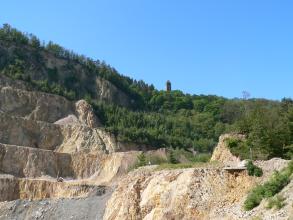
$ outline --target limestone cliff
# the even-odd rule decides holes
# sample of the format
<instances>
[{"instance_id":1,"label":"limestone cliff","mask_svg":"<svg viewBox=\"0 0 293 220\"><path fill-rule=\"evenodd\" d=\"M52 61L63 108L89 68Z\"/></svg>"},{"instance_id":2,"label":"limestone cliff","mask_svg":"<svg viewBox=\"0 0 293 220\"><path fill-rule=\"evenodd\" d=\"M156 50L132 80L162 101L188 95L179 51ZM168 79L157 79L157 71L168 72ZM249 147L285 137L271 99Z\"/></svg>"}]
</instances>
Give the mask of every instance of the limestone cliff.
<instances>
[{"instance_id":1,"label":"limestone cliff","mask_svg":"<svg viewBox=\"0 0 293 220\"><path fill-rule=\"evenodd\" d=\"M99 77L97 77L96 80L96 84L97 98L104 101L111 103L117 103L123 106L130 106L131 104L131 99L128 98L125 93L124 93L108 81Z\"/></svg>"},{"instance_id":2,"label":"limestone cliff","mask_svg":"<svg viewBox=\"0 0 293 220\"><path fill-rule=\"evenodd\" d=\"M96 127L101 126L99 120L95 115L92 108L85 100L81 100L75 103L67 100L63 97L40 92L36 92L23 90L14 88L9 86L3 87L2 88L0 84L0 112L15 116L22 117L26 119L37 121L42 121L52 123L59 121L71 115L76 118L75 123L84 125L92 128ZM63 124L66 122L65 120ZM62 124L61 122L58 123Z\"/></svg>"},{"instance_id":3,"label":"limestone cliff","mask_svg":"<svg viewBox=\"0 0 293 220\"><path fill-rule=\"evenodd\" d=\"M0 177L0 201L9 201L13 200L22 199L38 200L46 198L61 198L84 197L89 196L92 192L97 193L96 191L103 193L106 189L105 187L101 187L94 185L83 184L66 182L57 182L53 180L43 179L22 179L11 177L3 176L5 177Z\"/></svg>"},{"instance_id":4,"label":"limestone cliff","mask_svg":"<svg viewBox=\"0 0 293 220\"><path fill-rule=\"evenodd\" d=\"M87 126L76 124L68 124L64 125L54 124L17 117L11 116L6 114L0 113L0 128L2 132L0 134L0 143L31 147L67 153L73 153L79 151L88 151L86 152L101 150L109 152L114 152L116 147L116 140L109 134L98 128L94 129Z\"/></svg>"}]
</instances>

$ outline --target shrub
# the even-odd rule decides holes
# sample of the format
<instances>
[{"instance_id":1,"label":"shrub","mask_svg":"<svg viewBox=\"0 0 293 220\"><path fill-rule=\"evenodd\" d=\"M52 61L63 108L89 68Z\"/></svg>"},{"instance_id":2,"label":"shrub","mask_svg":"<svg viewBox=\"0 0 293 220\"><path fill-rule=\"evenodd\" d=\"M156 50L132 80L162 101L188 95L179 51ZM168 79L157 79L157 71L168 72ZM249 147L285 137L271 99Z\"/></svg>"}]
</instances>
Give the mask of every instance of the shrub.
<instances>
[{"instance_id":1,"label":"shrub","mask_svg":"<svg viewBox=\"0 0 293 220\"><path fill-rule=\"evenodd\" d=\"M59 76L57 68L56 67L54 68L49 68L47 69L48 77L49 81L58 82L59 78Z\"/></svg>"},{"instance_id":2,"label":"shrub","mask_svg":"<svg viewBox=\"0 0 293 220\"><path fill-rule=\"evenodd\" d=\"M192 162L200 162L204 163L209 162L210 158L211 158L211 154L205 153L199 153L201 154L196 154L194 158L192 158Z\"/></svg>"},{"instance_id":3,"label":"shrub","mask_svg":"<svg viewBox=\"0 0 293 220\"><path fill-rule=\"evenodd\" d=\"M211 152L214 147L216 144L216 142L214 140L205 138L201 138L198 140L194 141L195 148L197 151L204 152Z\"/></svg>"},{"instance_id":4,"label":"shrub","mask_svg":"<svg viewBox=\"0 0 293 220\"><path fill-rule=\"evenodd\" d=\"M249 159L250 156L249 149L248 145L246 141L239 140L239 139L230 138L226 140L227 145L233 155L234 155L241 158L242 160L247 159Z\"/></svg>"},{"instance_id":5,"label":"shrub","mask_svg":"<svg viewBox=\"0 0 293 220\"><path fill-rule=\"evenodd\" d=\"M249 160L246 165L246 166L249 176L255 176L259 177L263 175L263 172L261 168L253 164L254 163L250 160Z\"/></svg>"},{"instance_id":6,"label":"shrub","mask_svg":"<svg viewBox=\"0 0 293 220\"><path fill-rule=\"evenodd\" d=\"M230 139L227 139L227 144L229 148L233 148L237 147L240 141L240 140L232 138L228 138Z\"/></svg>"},{"instance_id":7,"label":"shrub","mask_svg":"<svg viewBox=\"0 0 293 220\"><path fill-rule=\"evenodd\" d=\"M285 153L286 152L284 156L285 159L293 159L293 145L288 145L290 146L286 146L284 149Z\"/></svg>"},{"instance_id":8,"label":"shrub","mask_svg":"<svg viewBox=\"0 0 293 220\"><path fill-rule=\"evenodd\" d=\"M259 205L262 200L263 199L272 197L281 191L291 180L291 176L293 172L293 161L291 161L286 168L283 169L279 172L276 171L273 175L267 182L262 185L257 186L257 187L252 190L247 197L245 203L244 201L244 206L245 210L250 210Z\"/></svg>"},{"instance_id":9,"label":"shrub","mask_svg":"<svg viewBox=\"0 0 293 220\"><path fill-rule=\"evenodd\" d=\"M25 78L25 74L24 73L25 69L25 65L24 61L19 59L15 59L13 63L9 65L2 70L2 74L3 74L13 79L16 79L21 80Z\"/></svg>"},{"instance_id":10,"label":"shrub","mask_svg":"<svg viewBox=\"0 0 293 220\"><path fill-rule=\"evenodd\" d=\"M255 207L259 205L263 198L264 190L263 186L258 186L252 190L248 196L245 202L244 201L244 206L245 210L251 210Z\"/></svg>"},{"instance_id":11,"label":"shrub","mask_svg":"<svg viewBox=\"0 0 293 220\"><path fill-rule=\"evenodd\" d=\"M164 163L168 162L167 161L167 160L161 157L156 155L150 155L152 154L148 155L147 156L147 160L149 161L151 165L158 165Z\"/></svg>"}]
</instances>

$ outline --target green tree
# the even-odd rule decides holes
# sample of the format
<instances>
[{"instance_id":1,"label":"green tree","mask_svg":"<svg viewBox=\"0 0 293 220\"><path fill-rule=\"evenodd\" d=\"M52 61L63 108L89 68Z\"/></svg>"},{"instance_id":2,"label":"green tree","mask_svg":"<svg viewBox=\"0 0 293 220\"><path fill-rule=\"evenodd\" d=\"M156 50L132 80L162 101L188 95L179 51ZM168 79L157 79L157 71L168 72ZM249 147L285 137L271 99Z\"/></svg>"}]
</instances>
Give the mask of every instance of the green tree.
<instances>
[{"instance_id":1,"label":"green tree","mask_svg":"<svg viewBox=\"0 0 293 220\"><path fill-rule=\"evenodd\" d=\"M169 162L172 164L177 164L178 162L178 161L175 157L173 150L172 149L169 153Z\"/></svg>"},{"instance_id":2,"label":"green tree","mask_svg":"<svg viewBox=\"0 0 293 220\"><path fill-rule=\"evenodd\" d=\"M146 157L143 151L142 153L137 156L138 162L138 166L141 167L139 166L144 166L148 163L146 161Z\"/></svg>"}]
</instances>

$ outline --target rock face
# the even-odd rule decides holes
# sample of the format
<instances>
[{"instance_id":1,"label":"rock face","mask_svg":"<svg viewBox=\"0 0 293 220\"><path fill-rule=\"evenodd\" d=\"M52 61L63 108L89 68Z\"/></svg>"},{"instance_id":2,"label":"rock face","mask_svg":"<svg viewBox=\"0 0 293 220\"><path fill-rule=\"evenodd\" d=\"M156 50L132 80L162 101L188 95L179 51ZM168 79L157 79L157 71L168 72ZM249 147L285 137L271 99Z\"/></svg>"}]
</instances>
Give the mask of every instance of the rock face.
<instances>
[{"instance_id":1,"label":"rock face","mask_svg":"<svg viewBox=\"0 0 293 220\"><path fill-rule=\"evenodd\" d=\"M230 139L242 140L246 137L244 135L236 134L224 134L226 135L222 135L219 137L219 141L212 155L211 160L212 161L217 161L222 163L227 166L239 166L240 162L241 162L240 158L237 157L232 154L229 149L227 145L227 140Z\"/></svg>"},{"instance_id":2,"label":"rock face","mask_svg":"<svg viewBox=\"0 0 293 220\"><path fill-rule=\"evenodd\" d=\"M88 104L85 100L81 100L75 103L75 107L78 117L79 121L83 123L85 123L83 124L92 128L94 128L98 126L101 126L101 124L98 120L93 111L92 106Z\"/></svg>"},{"instance_id":3,"label":"rock face","mask_svg":"<svg viewBox=\"0 0 293 220\"><path fill-rule=\"evenodd\" d=\"M52 95L44 93L24 91L25 90L14 89L11 87L0 87L0 107L2 112L16 116L22 117L33 120L49 122L52 123L68 114L74 114L74 108L73 104L62 97Z\"/></svg>"},{"instance_id":4,"label":"rock face","mask_svg":"<svg viewBox=\"0 0 293 220\"><path fill-rule=\"evenodd\" d=\"M0 219L29 219L40 218L51 219L55 215L56 219L67 219L70 212L82 219L88 216L103 216L106 199L112 194L112 184L115 184L119 177L125 175L134 164L139 152L116 152L124 149L123 144L117 142L115 138L100 127L101 123L94 113L92 108L84 99L74 103L62 97L39 92L28 91L27 85L11 81L0 75ZM90 203L99 205L99 212L92 206L92 214L86 214L78 213L74 210L69 208L68 212L61 210L57 214L52 210L51 214L46 215L38 210L45 199L54 199L56 205L55 209L59 209L58 205L64 205L68 207L72 205L78 207L76 198L80 198L80 204L86 211L86 207L91 207ZM34 210L27 212L17 205L19 200ZM26 199L40 201L38 202L25 202ZM7 204L13 204L13 210ZM10 203L4 201L12 201Z\"/></svg>"},{"instance_id":5,"label":"rock face","mask_svg":"<svg viewBox=\"0 0 293 220\"><path fill-rule=\"evenodd\" d=\"M20 80L14 80L9 78L4 75L0 74L0 86L3 87L11 87L15 89L27 90L31 90L30 86L25 82ZM1 51L0 54L1 56Z\"/></svg>"},{"instance_id":6,"label":"rock face","mask_svg":"<svg viewBox=\"0 0 293 220\"><path fill-rule=\"evenodd\" d=\"M98 99L111 103L116 103L123 106L130 106L131 104L131 100L122 92L116 87L108 81L105 80L99 77L96 78L96 79L97 95Z\"/></svg>"},{"instance_id":7,"label":"rock face","mask_svg":"<svg viewBox=\"0 0 293 220\"><path fill-rule=\"evenodd\" d=\"M99 120L95 115L92 108L85 100L81 100L75 103L69 101L62 97L45 93L35 92L22 90L13 88L9 86L7 87L0 87L0 112L15 116L22 117L26 119L37 121L42 121L52 123L59 121L66 117L70 116L74 118L70 124L78 124L94 128L102 125Z\"/></svg>"},{"instance_id":8,"label":"rock face","mask_svg":"<svg viewBox=\"0 0 293 220\"><path fill-rule=\"evenodd\" d=\"M102 167L104 162L108 160L113 155L97 154L89 154L80 152L75 154L59 153L47 150L42 150L33 148L17 146L10 145L0 144L0 172L5 173L11 174L18 177L25 177L32 178L45 176L49 176L55 178L59 176L71 178L78 179L88 178L97 172Z\"/></svg>"},{"instance_id":9,"label":"rock face","mask_svg":"<svg viewBox=\"0 0 293 220\"><path fill-rule=\"evenodd\" d=\"M105 193L106 188L93 185L86 184L82 185L78 183L62 182L57 182L53 180L37 179L29 179L9 178L5 177L0 179L0 190L1 196L0 201L9 201L19 199L23 199L38 200L46 198L61 198L84 197L89 196L93 192L97 193L97 190L101 194Z\"/></svg>"},{"instance_id":10,"label":"rock face","mask_svg":"<svg viewBox=\"0 0 293 220\"><path fill-rule=\"evenodd\" d=\"M211 215L215 207L220 205L227 206L239 201L255 183L254 179L248 176L246 172L240 173L232 173L216 168L193 168L189 169L159 171L155 172L151 170L139 170L132 173L121 182L109 201L108 200L106 211L103 220L126 219L204 219Z\"/></svg>"},{"instance_id":11,"label":"rock face","mask_svg":"<svg viewBox=\"0 0 293 220\"><path fill-rule=\"evenodd\" d=\"M72 153L80 151L91 152L99 150L110 152L114 152L116 147L116 140L109 134L101 129L93 129L87 126L77 124L59 125L17 117L11 116L6 114L0 113L0 128L2 132L0 134L0 143L23 146L28 146L30 147L48 150L53 150L65 153Z\"/></svg>"}]
</instances>

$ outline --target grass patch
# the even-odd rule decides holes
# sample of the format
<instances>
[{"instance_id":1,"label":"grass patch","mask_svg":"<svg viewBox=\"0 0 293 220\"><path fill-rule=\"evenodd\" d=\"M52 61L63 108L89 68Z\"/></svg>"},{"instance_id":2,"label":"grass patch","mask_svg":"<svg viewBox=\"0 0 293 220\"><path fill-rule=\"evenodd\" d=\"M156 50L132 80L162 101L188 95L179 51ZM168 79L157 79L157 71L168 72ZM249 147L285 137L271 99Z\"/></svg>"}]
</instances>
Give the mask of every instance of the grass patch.
<instances>
[{"instance_id":1,"label":"grass patch","mask_svg":"<svg viewBox=\"0 0 293 220\"><path fill-rule=\"evenodd\" d=\"M176 148L171 150L173 154L177 161L180 161L180 158L183 157L187 160L192 163L199 162L209 162L210 158L211 158L211 154L209 153L198 153L194 155L193 154L192 152L182 149Z\"/></svg>"},{"instance_id":2,"label":"grass patch","mask_svg":"<svg viewBox=\"0 0 293 220\"><path fill-rule=\"evenodd\" d=\"M192 158L191 157L191 161L195 163L197 162L206 163L210 161L211 155L212 154L204 153L200 153L198 154Z\"/></svg>"},{"instance_id":3,"label":"grass patch","mask_svg":"<svg viewBox=\"0 0 293 220\"><path fill-rule=\"evenodd\" d=\"M136 163L131 167L130 167L128 171L131 171L140 167L150 165L160 165L155 169L157 170L172 169L182 169L187 168L198 167L209 164L210 165L216 164L216 162L209 162L211 155L207 153L201 153L197 154L194 156L191 152L181 149L176 148L178 149L170 149L170 151L168 155L167 154L167 158L156 155L154 155L146 153L142 153L137 156ZM185 158L187 162L181 162L178 160L182 157L183 157Z\"/></svg>"},{"instance_id":4,"label":"grass patch","mask_svg":"<svg viewBox=\"0 0 293 220\"><path fill-rule=\"evenodd\" d=\"M162 163L164 164L160 164L156 169L157 170L163 170L168 169L166 170L174 169L178 169L191 168L195 165L192 163L179 163L175 164L169 163Z\"/></svg>"},{"instance_id":5,"label":"grass patch","mask_svg":"<svg viewBox=\"0 0 293 220\"><path fill-rule=\"evenodd\" d=\"M252 217L251 220L262 220L262 218L258 216L254 216L256 217Z\"/></svg>"},{"instance_id":6,"label":"grass patch","mask_svg":"<svg viewBox=\"0 0 293 220\"><path fill-rule=\"evenodd\" d=\"M214 167L218 165L218 163L216 162L211 162L207 163L203 162L198 162L192 163L193 162L189 163L181 163L177 164L165 163L159 165L156 169L157 170L167 170L178 169L193 168L197 168L204 167L202 168Z\"/></svg>"},{"instance_id":7,"label":"grass patch","mask_svg":"<svg viewBox=\"0 0 293 220\"><path fill-rule=\"evenodd\" d=\"M167 161L165 158L155 155L147 155L146 158L147 158L147 162L150 162L151 165L158 165L164 163L168 162Z\"/></svg>"},{"instance_id":8,"label":"grass patch","mask_svg":"<svg viewBox=\"0 0 293 220\"><path fill-rule=\"evenodd\" d=\"M280 209L286 205L285 201L284 203L285 199L283 196L279 195L278 195L276 196L275 196L269 199L266 208L269 209L275 208L279 210Z\"/></svg>"},{"instance_id":9,"label":"grass patch","mask_svg":"<svg viewBox=\"0 0 293 220\"><path fill-rule=\"evenodd\" d=\"M286 185L290 183L291 179L291 176L293 172L293 161L290 161L287 167L283 169L279 172L276 171L273 175L267 182L263 184L258 186L251 191L247 197L245 202L244 203L244 209L247 210L251 210L259 205L264 198L270 198L272 197L281 191Z\"/></svg>"},{"instance_id":10,"label":"grass patch","mask_svg":"<svg viewBox=\"0 0 293 220\"><path fill-rule=\"evenodd\" d=\"M133 166L129 167L128 172L129 172L140 167L148 165L158 165L163 163L167 163L167 160L164 158L156 155L148 154L147 154L143 152L139 154L138 153L135 164Z\"/></svg>"}]
</instances>

